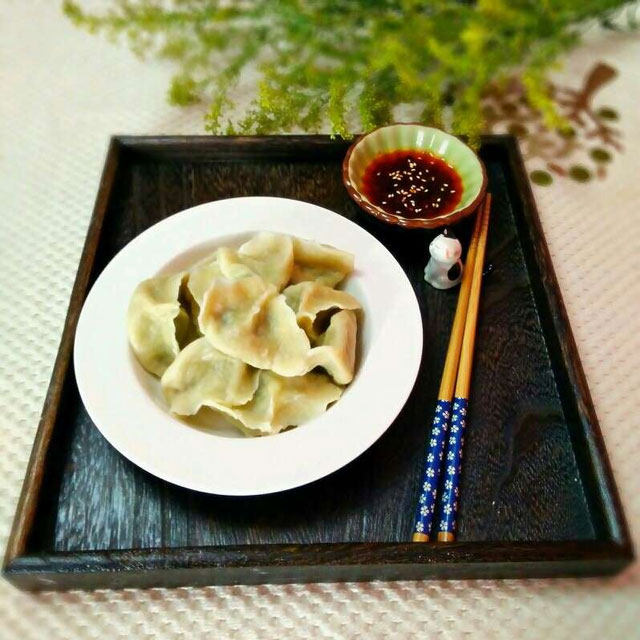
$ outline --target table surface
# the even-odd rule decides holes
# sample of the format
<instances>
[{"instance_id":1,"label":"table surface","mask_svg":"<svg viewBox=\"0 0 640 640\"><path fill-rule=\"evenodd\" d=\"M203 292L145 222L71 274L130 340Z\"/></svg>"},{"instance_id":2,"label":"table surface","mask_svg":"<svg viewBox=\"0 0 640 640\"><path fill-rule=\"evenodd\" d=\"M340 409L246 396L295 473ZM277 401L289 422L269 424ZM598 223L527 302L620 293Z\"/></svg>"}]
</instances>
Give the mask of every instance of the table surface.
<instances>
[{"instance_id":1,"label":"table surface","mask_svg":"<svg viewBox=\"0 0 640 640\"><path fill-rule=\"evenodd\" d=\"M0 292L0 441L4 454L0 459L0 546L6 543L54 360L110 134L202 134L203 110L199 107L179 109L168 106L165 97L171 68L159 62L141 62L126 49L75 29L61 14L59 3L34 0L29 3L8 3L0 21ZM24 594L0 580L0 638L188 637L250 637L383 638L428 632L450 639L477 632L492 638L531 637L640 638L640 568L637 563L614 579L421 582L234 587ZM577 88L596 61L615 67L619 75L594 96L594 106L611 106L618 112L623 150L614 154L606 176L583 183L564 178L534 189L548 243L636 546L640 548L640 352L640 179L638 173L640 137L640 34L591 31L584 45L567 56L558 81ZM536 169L540 161L531 158L529 168Z\"/></svg>"}]
</instances>

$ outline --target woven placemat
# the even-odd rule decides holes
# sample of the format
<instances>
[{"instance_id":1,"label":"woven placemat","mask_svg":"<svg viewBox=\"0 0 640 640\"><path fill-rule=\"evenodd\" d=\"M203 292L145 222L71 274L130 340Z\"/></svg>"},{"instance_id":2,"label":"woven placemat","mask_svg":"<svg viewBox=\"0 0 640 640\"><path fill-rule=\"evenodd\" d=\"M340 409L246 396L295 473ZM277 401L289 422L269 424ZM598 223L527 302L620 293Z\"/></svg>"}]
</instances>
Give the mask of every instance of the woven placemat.
<instances>
[{"instance_id":1,"label":"woven placemat","mask_svg":"<svg viewBox=\"0 0 640 640\"><path fill-rule=\"evenodd\" d=\"M123 48L76 30L62 16L57 2L6 3L0 23L0 199L0 445L0 536L6 542L52 367L107 145L111 133L203 133L201 109L177 110L166 105L165 94L171 69L159 63L142 63ZM0 638L36 639L126 637L243 637L384 638L427 634L448 639L479 633L490 638L588 637L593 638L640 638L640 571L637 565L614 579L531 581L419 582L240 587L25 595L0 580ZM640 312L640 178L638 174L640 139L640 40L637 35L593 33L587 44L571 54L560 76L568 84L577 85L596 60L617 68L618 77L600 90L594 100L617 110L624 151L614 154L605 178L580 183L566 178L535 190L541 217L632 532L637 544L640 532Z\"/></svg>"}]
</instances>

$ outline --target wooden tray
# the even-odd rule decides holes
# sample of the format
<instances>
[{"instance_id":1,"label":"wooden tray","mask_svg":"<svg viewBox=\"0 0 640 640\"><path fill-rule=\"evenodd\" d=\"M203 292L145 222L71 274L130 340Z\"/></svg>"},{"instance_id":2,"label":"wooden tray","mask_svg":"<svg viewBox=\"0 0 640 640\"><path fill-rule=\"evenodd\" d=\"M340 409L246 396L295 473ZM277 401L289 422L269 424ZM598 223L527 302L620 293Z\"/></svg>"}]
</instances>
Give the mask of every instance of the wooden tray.
<instances>
[{"instance_id":1,"label":"wooden tray","mask_svg":"<svg viewBox=\"0 0 640 640\"><path fill-rule=\"evenodd\" d=\"M423 283L422 273L432 232L408 231L383 225L360 211L348 197L341 181L341 161L348 145L322 136L254 138L179 137L161 138L116 137L112 140L71 301L59 351L8 546L3 573L14 584L25 589L45 589L393 579L593 575L615 573L632 560L633 551L592 404L565 313L527 178L515 140L504 136L485 137L481 150L494 200L487 260L494 270L485 277L464 465L458 543L409 543L426 439L458 291L438 292ZM241 195L275 195L315 202L351 218L376 235L396 256L412 281L424 316L425 348L420 375L410 399L394 424L366 453L345 468L309 486L267 497L231 498L199 494L156 479L128 462L104 440L88 417L79 398L73 370L72 348L75 326L88 288L115 253L148 226L177 211L207 201ZM469 231L468 222L458 228L464 238Z\"/></svg>"}]
</instances>

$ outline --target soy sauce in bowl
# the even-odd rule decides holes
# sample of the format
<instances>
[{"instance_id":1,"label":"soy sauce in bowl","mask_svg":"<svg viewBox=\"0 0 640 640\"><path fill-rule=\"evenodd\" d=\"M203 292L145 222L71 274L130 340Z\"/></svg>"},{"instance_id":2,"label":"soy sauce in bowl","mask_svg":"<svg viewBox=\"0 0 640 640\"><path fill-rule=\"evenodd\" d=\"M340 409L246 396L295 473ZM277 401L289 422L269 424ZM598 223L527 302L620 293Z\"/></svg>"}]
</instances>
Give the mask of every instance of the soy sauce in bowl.
<instances>
[{"instance_id":1,"label":"soy sauce in bowl","mask_svg":"<svg viewBox=\"0 0 640 640\"><path fill-rule=\"evenodd\" d=\"M412 150L398 150L376 156L366 168L362 180L362 191L370 202L388 213L405 218L429 218L446 214L454 210L460 202L463 190L461 178L452 166L440 158L427 152Z\"/></svg>"},{"instance_id":2,"label":"soy sauce in bowl","mask_svg":"<svg viewBox=\"0 0 640 640\"><path fill-rule=\"evenodd\" d=\"M382 222L410 229L432 229L444 226L451 226L474 212L484 196L487 184L487 173L478 155L459 138L439 129L416 123L397 123L378 128L360 137L348 148L342 164L342 179L348 194L361 209Z\"/></svg>"}]
</instances>

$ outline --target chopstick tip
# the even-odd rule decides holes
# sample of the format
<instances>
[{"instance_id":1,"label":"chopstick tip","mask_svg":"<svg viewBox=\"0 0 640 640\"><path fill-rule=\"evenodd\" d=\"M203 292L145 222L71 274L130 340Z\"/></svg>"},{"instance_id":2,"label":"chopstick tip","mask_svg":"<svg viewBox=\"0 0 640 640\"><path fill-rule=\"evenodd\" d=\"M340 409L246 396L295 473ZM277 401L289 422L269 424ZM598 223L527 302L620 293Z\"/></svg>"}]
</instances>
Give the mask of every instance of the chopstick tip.
<instances>
[{"instance_id":1,"label":"chopstick tip","mask_svg":"<svg viewBox=\"0 0 640 640\"><path fill-rule=\"evenodd\" d=\"M437 538L439 542L451 542L455 541L455 535L451 532L438 532L438 534Z\"/></svg>"},{"instance_id":2,"label":"chopstick tip","mask_svg":"<svg viewBox=\"0 0 640 640\"><path fill-rule=\"evenodd\" d=\"M422 533L417 533L417 532L413 534L412 541L415 542L428 542L429 540L429 535Z\"/></svg>"}]
</instances>

